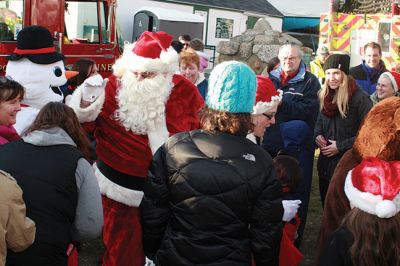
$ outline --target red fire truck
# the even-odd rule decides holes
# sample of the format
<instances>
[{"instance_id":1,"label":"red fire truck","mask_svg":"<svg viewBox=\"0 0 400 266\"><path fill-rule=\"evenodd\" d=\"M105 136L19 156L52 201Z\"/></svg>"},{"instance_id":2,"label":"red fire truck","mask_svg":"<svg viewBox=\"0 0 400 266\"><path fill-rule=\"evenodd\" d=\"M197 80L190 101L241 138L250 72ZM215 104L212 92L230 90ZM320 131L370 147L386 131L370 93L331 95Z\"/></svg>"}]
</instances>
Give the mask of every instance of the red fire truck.
<instances>
[{"instance_id":1,"label":"red fire truck","mask_svg":"<svg viewBox=\"0 0 400 266\"><path fill-rule=\"evenodd\" d=\"M373 41L380 44L382 51L382 58L386 65L387 69L395 69L400 61L399 51L400 49L400 19L399 0L393 0L392 5L392 12L383 14L368 14L342 13L334 11L334 2L337 0L330 0L330 4L329 13L325 14L321 14L320 21L320 31L319 44L327 45L332 52L345 52L351 55L351 66L357 65L361 62L364 44Z\"/></svg>"},{"instance_id":2,"label":"red fire truck","mask_svg":"<svg viewBox=\"0 0 400 266\"><path fill-rule=\"evenodd\" d=\"M4 75L7 63L6 57L11 54L16 47L16 38L19 31L24 27L32 25L40 25L48 28L53 35L55 44L59 51L65 55L66 59L66 65L71 66L74 62L80 58L89 58L96 61L99 71L104 77L110 76L112 70L111 67L122 52L118 43L118 38L116 22L116 0L0 0L0 76Z\"/></svg>"}]
</instances>

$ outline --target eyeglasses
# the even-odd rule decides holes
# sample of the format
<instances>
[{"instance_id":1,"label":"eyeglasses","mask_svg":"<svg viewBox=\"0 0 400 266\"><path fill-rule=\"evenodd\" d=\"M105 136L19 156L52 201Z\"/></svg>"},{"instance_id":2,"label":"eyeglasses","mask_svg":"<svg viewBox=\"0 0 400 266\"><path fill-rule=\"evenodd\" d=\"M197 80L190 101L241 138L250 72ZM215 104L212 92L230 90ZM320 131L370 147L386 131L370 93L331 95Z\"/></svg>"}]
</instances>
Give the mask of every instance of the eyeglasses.
<instances>
[{"instance_id":1,"label":"eyeglasses","mask_svg":"<svg viewBox=\"0 0 400 266\"><path fill-rule=\"evenodd\" d=\"M262 113L262 115L266 117L270 120L272 120L275 116L275 114L270 114Z\"/></svg>"}]
</instances>

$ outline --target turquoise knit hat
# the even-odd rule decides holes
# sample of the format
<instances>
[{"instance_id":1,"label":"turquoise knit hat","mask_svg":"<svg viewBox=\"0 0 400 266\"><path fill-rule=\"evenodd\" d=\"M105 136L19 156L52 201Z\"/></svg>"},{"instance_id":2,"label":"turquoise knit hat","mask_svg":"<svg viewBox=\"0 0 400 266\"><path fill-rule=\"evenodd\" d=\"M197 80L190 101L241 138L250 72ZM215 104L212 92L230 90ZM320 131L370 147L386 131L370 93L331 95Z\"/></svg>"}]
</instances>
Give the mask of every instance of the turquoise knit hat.
<instances>
[{"instance_id":1,"label":"turquoise knit hat","mask_svg":"<svg viewBox=\"0 0 400 266\"><path fill-rule=\"evenodd\" d=\"M232 113L251 113L255 102L256 88L256 75L250 67L243 63L235 61L225 61L214 68L211 73L208 82L208 90L206 98L206 103L209 108L220 111L224 111Z\"/></svg>"}]
</instances>

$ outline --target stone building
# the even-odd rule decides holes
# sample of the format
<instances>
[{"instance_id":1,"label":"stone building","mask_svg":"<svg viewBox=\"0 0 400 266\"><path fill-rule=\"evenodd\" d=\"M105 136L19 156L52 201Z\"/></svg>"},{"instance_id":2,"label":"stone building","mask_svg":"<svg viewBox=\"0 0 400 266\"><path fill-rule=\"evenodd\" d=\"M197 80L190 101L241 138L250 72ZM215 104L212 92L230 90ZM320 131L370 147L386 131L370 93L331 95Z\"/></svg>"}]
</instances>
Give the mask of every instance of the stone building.
<instances>
[{"instance_id":1,"label":"stone building","mask_svg":"<svg viewBox=\"0 0 400 266\"><path fill-rule=\"evenodd\" d=\"M312 52L312 49L303 46L301 42L295 38L289 35L272 29L270 25L266 20L262 18L258 20L253 29L246 30L240 35L235 36L228 41L220 41L217 46L217 51L219 54L215 62L218 63L229 60L237 60L248 64L257 74L261 74L267 66L267 62L272 58L278 55L279 47L284 44L289 43L295 43L302 47L305 55L303 59L307 64L310 60Z\"/></svg>"}]
</instances>

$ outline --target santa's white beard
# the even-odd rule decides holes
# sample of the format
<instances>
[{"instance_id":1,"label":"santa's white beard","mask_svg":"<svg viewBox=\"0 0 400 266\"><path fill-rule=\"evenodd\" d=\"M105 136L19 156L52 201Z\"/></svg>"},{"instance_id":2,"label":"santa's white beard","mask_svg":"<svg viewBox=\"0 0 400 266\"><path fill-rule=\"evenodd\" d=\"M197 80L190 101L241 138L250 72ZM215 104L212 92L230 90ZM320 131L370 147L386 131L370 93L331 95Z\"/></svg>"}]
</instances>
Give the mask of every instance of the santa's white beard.
<instances>
[{"instance_id":1,"label":"santa's white beard","mask_svg":"<svg viewBox=\"0 0 400 266\"><path fill-rule=\"evenodd\" d=\"M128 71L121 77L121 85L117 94L118 108L115 113L115 118L120 121L125 128L137 134L147 134L148 131L156 130L163 125L165 125L165 106L173 86L172 83L172 75L159 74L153 78L143 79L142 81L138 81L134 74Z\"/></svg>"}]
</instances>

